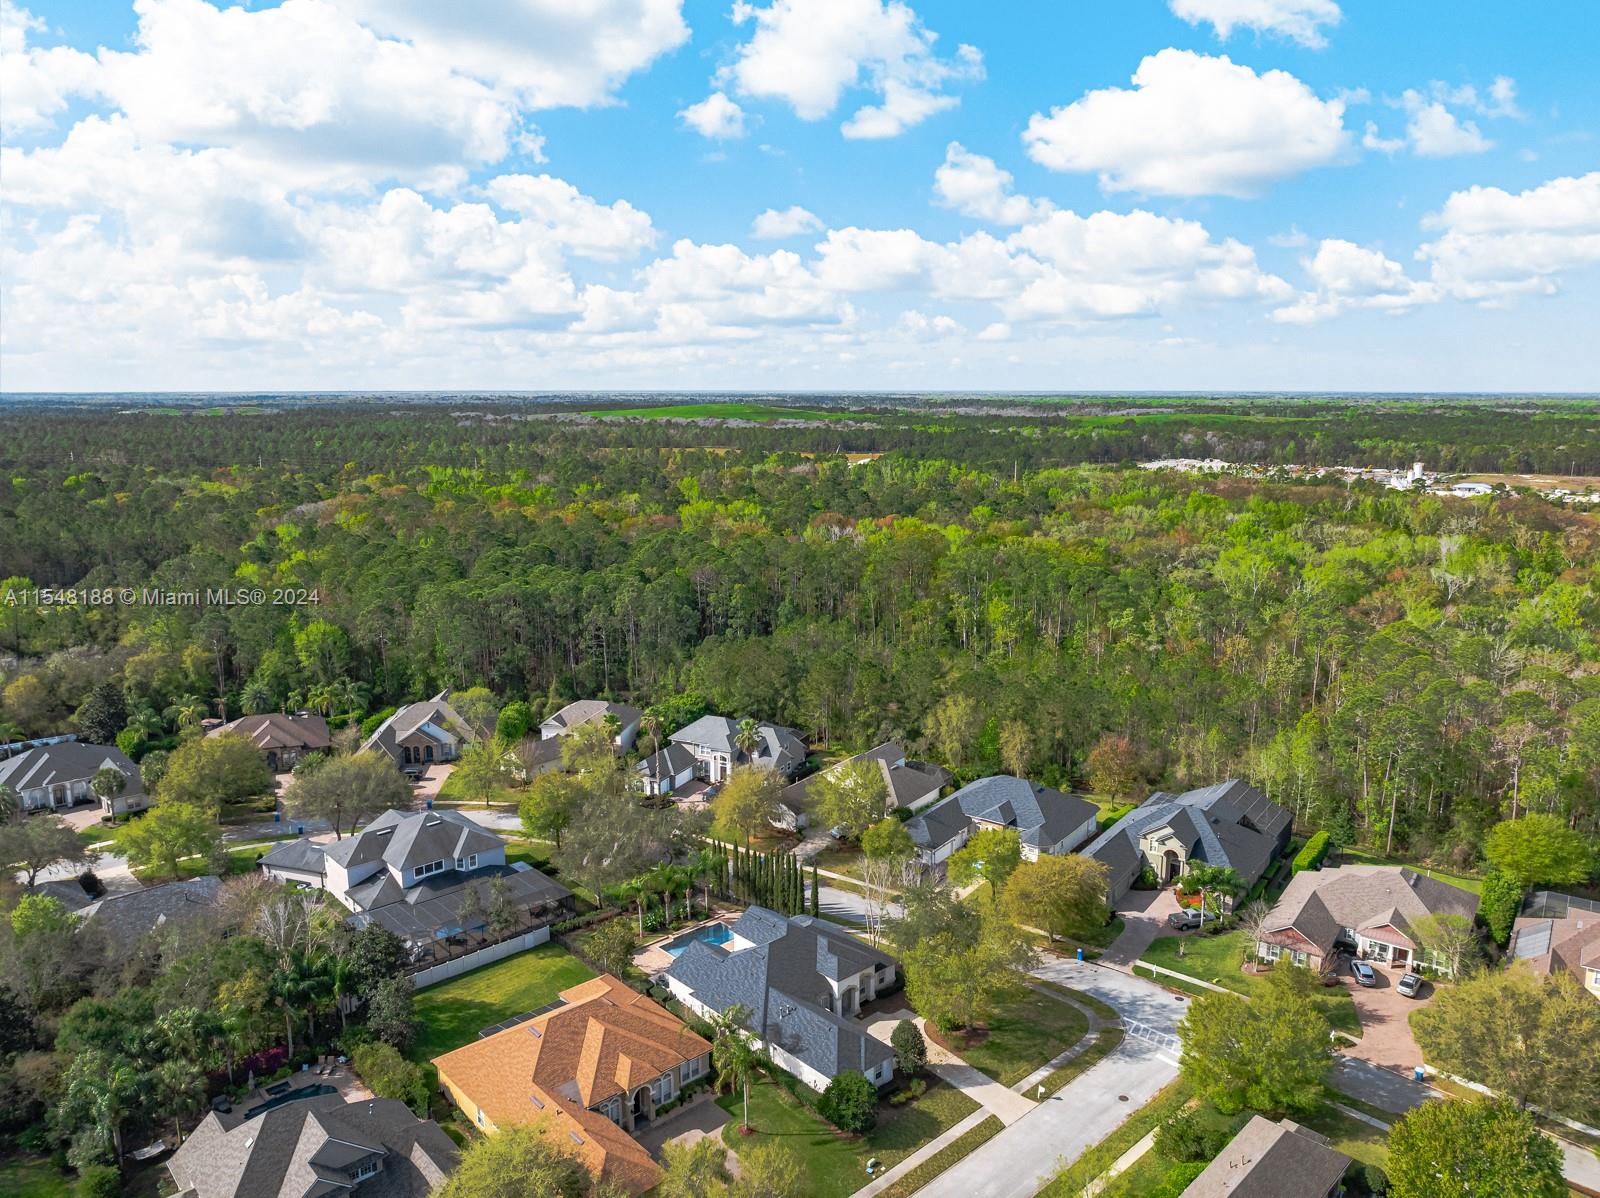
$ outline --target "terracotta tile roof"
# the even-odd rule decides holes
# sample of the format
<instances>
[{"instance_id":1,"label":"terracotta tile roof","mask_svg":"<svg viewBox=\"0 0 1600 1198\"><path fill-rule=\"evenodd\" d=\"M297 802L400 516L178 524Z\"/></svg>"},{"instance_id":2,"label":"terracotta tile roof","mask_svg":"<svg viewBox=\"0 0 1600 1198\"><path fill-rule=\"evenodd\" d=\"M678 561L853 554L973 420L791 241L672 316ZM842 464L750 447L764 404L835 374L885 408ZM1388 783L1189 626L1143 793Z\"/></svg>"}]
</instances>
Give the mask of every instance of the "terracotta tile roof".
<instances>
[{"instance_id":1,"label":"terracotta tile roof","mask_svg":"<svg viewBox=\"0 0 1600 1198\"><path fill-rule=\"evenodd\" d=\"M567 1143L598 1174L609 1176L642 1192L660 1180L648 1153L624 1131L590 1108L613 1096L621 1096L710 1051L710 1044L668 1011L612 976L602 975L561 992L562 1006L434 1059L442 1080L499 1126L550 1117Z\"/></svg>"}]
</instances>

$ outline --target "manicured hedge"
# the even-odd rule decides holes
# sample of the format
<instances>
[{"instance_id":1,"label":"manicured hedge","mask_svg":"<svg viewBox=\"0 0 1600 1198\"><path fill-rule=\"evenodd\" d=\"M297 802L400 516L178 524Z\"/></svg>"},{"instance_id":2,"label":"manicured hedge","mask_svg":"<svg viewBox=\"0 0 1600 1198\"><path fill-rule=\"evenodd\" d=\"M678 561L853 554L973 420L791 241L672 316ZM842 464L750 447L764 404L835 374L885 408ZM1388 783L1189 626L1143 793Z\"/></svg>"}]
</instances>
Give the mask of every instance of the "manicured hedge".
<instances>
[{"instance_id":1,"label":"manicured hedge","mask_svg":"<svg viewBox=\"0 0 1600 1198\"><path fill-rule=\"evenodd\" d=\"M1326 831L1319 831L1310 838L1293 860L1292 871L1297 874L1305 870L1319 869L1332 847L1331 835Z\"/></svg>"}]
</instances>

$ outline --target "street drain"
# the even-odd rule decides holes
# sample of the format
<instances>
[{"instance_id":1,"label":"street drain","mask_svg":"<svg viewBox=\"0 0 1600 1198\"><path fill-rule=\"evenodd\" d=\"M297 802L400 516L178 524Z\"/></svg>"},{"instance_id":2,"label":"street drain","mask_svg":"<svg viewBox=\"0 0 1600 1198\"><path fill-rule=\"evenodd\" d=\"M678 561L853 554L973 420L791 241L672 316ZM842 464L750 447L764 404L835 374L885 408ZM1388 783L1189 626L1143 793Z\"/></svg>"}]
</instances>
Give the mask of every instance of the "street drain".
<instances>
[{"instance_id":1,"label":"street drain","mask_svg":"<svg viewBox=\"0 0 1600 1198\"><path fill-rule=\"evenodd\" d=\"M1127 1094L1122 1094L1118 1096L1118 1101L1123 1102L1128 1102L1129 1098Z\"/></svg>"}]
</instances>

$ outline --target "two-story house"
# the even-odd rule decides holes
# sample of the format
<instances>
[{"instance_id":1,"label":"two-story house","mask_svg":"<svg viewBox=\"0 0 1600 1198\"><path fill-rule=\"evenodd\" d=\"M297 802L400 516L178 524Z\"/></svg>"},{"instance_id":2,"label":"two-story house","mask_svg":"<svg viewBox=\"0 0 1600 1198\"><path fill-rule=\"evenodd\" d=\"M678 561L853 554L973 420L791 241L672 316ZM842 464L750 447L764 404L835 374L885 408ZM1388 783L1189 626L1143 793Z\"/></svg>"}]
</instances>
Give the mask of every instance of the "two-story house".
<instances>
[{"instance_id":1,"label":"two-story house","mask_svg":"<svg viewBox=\"0 0 1600 1198\"><path fill-rule=\"evenodd\" d=\"M447 701L449 691L445 690L428 700L404 705L379 725L362 745L363 751L383 752L400 768L423 766L437 762L452 762L459 758L463 748L477 739L476 733Z\"/></svg>"},{"instance_id":2,"label":"two-story house","mask_svg":"<svg viewBox=\"0 0 1600 1198\"><path fill-rule=\"evenodd\" d=\"M625 752L631 749L635 742L643 715L640 709L627 705L594 699L571 702L540 723L539 733L542 740L548 740L568 734L577 727L611 718L617 722L612 742L618 750Z\"/></svg>"},{"instance_id":3,"label":"two-story house","mask_svg":"<svg viewBox=\"0 0 1600 1198\"><path fill-rule=\"evenodd\" d=\"M1014 829L1019 833L1023 859L1036 860L1040 854L1067 853L1093 836L1098 809L1088 800L1013 776L999 775L976 780L907 821L906 828L923 864L936 865L962 847L977 830Z\"/></svg>"},{"instance_id":4,"label":"two-story house","mask_svg":"<svg viewBox=\"0 0 1600 1198\"><path fill-rule=\"evenodd\" d=\"M472 1124L491 1134L512 1124L537 1123L583 1160L593 1174L638 1195L654 1187L662 1176L647 1150L632 1137L653 1122L659 1109L678 1100L686 1087L711 1075L711 1045L672 1013L614 977L604 974L561 992L558 1005L434 1059L440 1085Z\"/></svg>"},{"instance_id":5,"label":"two-story house","mask_svg":"<svg viewBox=\"0 0 1600 1198\"><path fill-rule=\"evenodd\" d=\"M692 754L695 761L695 776L713 784L724 782L735 768L748 767L774 770L786 777L792 776L806 761L806 746L795 730L764 722L755 726L755 743L749 750L739 746L740 723L726 717L706 715L670 735L669 741Z\"/></svg>"},{"instance_id":6,"label":"two-story house","mask_svg":"<svg viewBox=\"0 0 1600 1198\"><path fill-rule=\"evenodd\" d=\"M886 810L917 810L937 800L942 789L951 779L949 772L937 765L907 759L904 747L896 742L884 742L862 753L857 754L784 788L772 823L787 830L800 831L809 825L816 787L820 781L848 767L864 764L870 765L881 778L884 788Z\"/></svg>"},{"instance_id":7,"label":"two-story house","mask_svg":"<svg viewBox=\"0 0 1600 1198\"><path fill-rule=\"evenodd\" d=\"M670 993L692 1011L705 1016L723 1013L738 1003L750 1011L748 1030L778 1064L819 1092L840 1073L855 1069L881 1087L892 1081L894 1054L887 1044L869 1034L860 1020L862 1008L896 980L899 961L836 927L807 916L786 917L769 909L751 906L732 927L730 938L719 944L693 939L661 977Z\"/></svg>"},{"instance_id":8,"label":"two-story house","mask_svg":"<svg viewBox=\"0 0 1600 1198\"><path fill-rule=\"evenodd\" d=\"M117 747L73 741L64 741L32 748L0 761L0 787L7 787L18 796L22 811L60 811L90 803L100 803L103 813L121 815L146 809L148 801L137 766ZM117 794L103 800L93 792L92 781L96 773L105 768L114 768L124 775L124 788Z\"/></svg>"},{"instance_id":9,"label":"two-story house","mask_svg":"<svg viewBox=\"0 0 1600 1198\"><path fill-rule=\"evenodd\" d=\"M304 838L279 845L259 859L260 868L273 880L317 887L327 891L353 912L348 921L356 927L377 921L414 945L423 945L464 932L475 932L485 927L484 899L493 881L516 909L525 913L529 923L555 920L575 909L573 894L527 864L507 865L504 840L456 811L401 812L390 809L350 836L327 843Z\"/></svg>"}]
</instances>

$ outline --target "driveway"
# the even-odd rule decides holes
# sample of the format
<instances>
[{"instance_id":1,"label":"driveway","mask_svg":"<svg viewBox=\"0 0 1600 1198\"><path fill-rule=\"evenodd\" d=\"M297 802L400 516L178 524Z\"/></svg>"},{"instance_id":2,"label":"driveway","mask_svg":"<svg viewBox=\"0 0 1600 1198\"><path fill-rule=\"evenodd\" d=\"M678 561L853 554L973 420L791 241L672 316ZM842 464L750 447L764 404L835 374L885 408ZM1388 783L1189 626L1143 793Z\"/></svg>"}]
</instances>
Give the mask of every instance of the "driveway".
<instances>
[{"instance_id":1,"label":"driveway","mask_svg":"<svg viewBox=\"0 0 1600 1198\"><path fill-rule=\"evenodd\" d=\"M1122 899L1117 912L1124 920L1124 930L1100 957L1100 963L1122 970L1129 970L1158 936L1170 933L1164 924L1167 916L1180 910L1174 889L1166 888L1158 891L1131 891Z\"/></svg>"},{"instance_id":2,"label":"driveway","mask_svg":"<svg viewBox=\"0 0 1600 1198\"><path fill-rule=\"evenodd\" d=\"M1374 967L1378 986L1371 988L1356 985L1347 961L1340 966L1340 983L1349 989L1361 1023L1362 1037L1358 1043L1342 1050L1345 1054L1385 1068L1408 1072L1423 1061L1423 1056L1412 1034L1408 1020L1413 1012L1433 999L1434 990L1431 983L1425 983L1419 999L1406 998L1398 993L1396 986L1404 971Z\"/></svg>"},{"instance_id":3,"label":"driveway","mask_svg":"<svg viewBox=\"0 0 1600 1198\"><path fill-rule=\"evenodd\" d=\"M1061 1168L1104 1139L1178 1075L1177 1061L1170 1048L1136 1035L1128 1035L1119 1048L917 1192L917 1198L1030 1198ZM1157 1037L1173 1032L1187 1005L1151 982L1093 964L1052 960L1034 973L1089 994L1115 1007L1124 1019L1150 1028Z\"/></svg>"}]
</instances>

